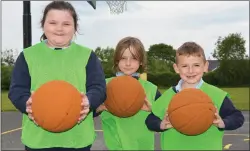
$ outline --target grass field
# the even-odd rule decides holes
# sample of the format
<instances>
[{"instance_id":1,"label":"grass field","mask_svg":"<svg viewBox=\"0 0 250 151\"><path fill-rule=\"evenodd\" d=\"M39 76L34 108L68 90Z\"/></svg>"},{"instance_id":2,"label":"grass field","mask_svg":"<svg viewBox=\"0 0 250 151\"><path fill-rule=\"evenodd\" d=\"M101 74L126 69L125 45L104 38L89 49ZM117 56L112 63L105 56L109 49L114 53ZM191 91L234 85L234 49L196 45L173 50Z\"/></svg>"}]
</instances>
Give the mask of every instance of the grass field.
<instances>
[{"instance_id":1,"label":"grass field","mask_svg":"<svg viewBox=\"0 0 250 151\"><path fill-rule=\"evenodd\" d=\"M12 105L12 104L8 98L8 92L4 91L2 92L1 93L1 111L13 111L17 109Z\"/></svg>"},{"instance_id":2,"label":"grass field","mask_svg":"<svg viewBox=\"0 0 250 151\"><path fill-rule=\"evenodd\" d=\"M237 108L241 110L249 110L249 99L250 89L249 87L245 87L243 88L220 88L222 89L230 94L230 96L233 102L236 107ZM167 88L160 88L160 92L163 93L166 89Z\"/></svg>"},{"instance_id":3,"label":"grass field","mask_svg":"<svg viewBox=\"0 0 250 151\"><path fill-rule=\"evenodd\" d=\"M250 89L247 87L243 88L221 88L226 91L230 94L230 95L232 99L234 104L238 109L243 110L249 110L249 97ZM1 111L14 111L16 110L14 106L12 104L8 98L8 91L7 93L6 91L1 93ZM162 94L166 89L167 88L162 88L160 90Z\"/></svg>"}]
</instances>

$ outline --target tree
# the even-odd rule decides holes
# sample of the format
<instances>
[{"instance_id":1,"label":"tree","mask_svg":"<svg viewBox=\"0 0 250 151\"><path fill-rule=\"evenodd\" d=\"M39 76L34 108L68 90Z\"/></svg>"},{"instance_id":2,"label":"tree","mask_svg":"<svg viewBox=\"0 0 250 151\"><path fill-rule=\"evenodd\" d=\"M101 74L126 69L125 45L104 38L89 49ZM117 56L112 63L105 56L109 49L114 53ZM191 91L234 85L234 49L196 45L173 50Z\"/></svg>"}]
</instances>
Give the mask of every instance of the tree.
<instances>
[{"instance_id":1,"label":"tree","mask_svg":"<svg viewBox=\"0 0 250 151\"><path fill-rule=\"evenodd\" d=\"M176 52L172 46L171 45L167 45L162 43L158 44L155 44L150 46L149 50L147 53L148 67L148 71L152 73L172 72L174 72L173 68L172 66L175 61L175 56Z\"/></svg>"},{"instance_id":2,"label":"tree","mask_svg":"<svg viewBox=\"0 0 250 151\"><path fill-rule=\"evenodd\" d=\"M9 88L11 75L14 65L15 61L14 56L14 51L13 49L9 49L7 50L1 51L1 84L2 90L8 90Z\"/></svg>"},{"instance_id":3,"label":"tree","mask_svg":"<svg viewBox=\"0 0 250 151\"><path fill-rule=\"evenodd\" d=\"M164 62L173 63L174 63L175 59L175 56L176 52L172 46L171 45L167 45L162 43L158 44L155 44L150 46L148 53L148 56L158 60L163 60Z\"/></svg>"},{"instance_id":4,"label":"tree","mask_svg":"<svg viewBox=\"0 0 250 151\"><path fill-rule=\"evenodd\" d=\"M247 86L245 85L249 86L250 79L249 78L249 74L250 70L249 65L249 60L245 59L243 60L222 60L218 69L215 73L215 78L217 79L218 83L218 85L223 86L243 86L241 85Z\"/></svg>"},{"instance_id":5,"label":"tree","mask_svg":"<svg viewBox=\"0 0 250 151\"><path fill-rule=\"evenodd\" d=\"M96 55L97 55L102 62L110 62L108 61L113 60L114 50L113 48L109 48L109 47L102 49L101 47L97 47L95 50Z\"/></svg>"},{"instance_id":6,"label":"tree","mask_svg":"<svg viewBox=\"0 0 250 151\"><path fill-rule=\"evenodd\" d=\"M213 57L218 59L219 60L241 60L247 57L246 53L245 42L246 42L243 37L242 37L240 33L232 33L227 36L223 38L221 37L219 37L216 43L215 42L216 47L213 53L212 54Z\"/></svg>"},{"instance_id":7,"label":"tree","mask_svg":"<svg viewBox=\"0 0 250 151\"><path fill-rule=\"evenodd\" d=\"M114 48L106 47L108 48L102 49L101 47L97 47L95 50L95 54L97 55L101 62L104 72L106 76L107 77L111 77L109 76L113 75L113 62Z\"/></svg>"},{"instance_id":8,"label":"tree","mask_svg":"<svg viewBox=\"0 0 250 151\"><path fill-rule=\"evenodd\" d=\"M1 64L3 65L4 64L8 66L13 66L15 62L15 57L14 53L17 53L17 49L15 52L13 49L6 49L8 50L1 51Z\"/></svg>"},{"instance_id":9,"label":"tree","mask_svg":"<svg viewBox=\"0 0 250 151\"><path fill-rule=\"evenodd\" d=\"M11 78L11 74L13 69L13 66L8 66L4 64L2 64L1 67L1 89L4 90L8 90L10 85Z\"/></svg>"}]
</instances>

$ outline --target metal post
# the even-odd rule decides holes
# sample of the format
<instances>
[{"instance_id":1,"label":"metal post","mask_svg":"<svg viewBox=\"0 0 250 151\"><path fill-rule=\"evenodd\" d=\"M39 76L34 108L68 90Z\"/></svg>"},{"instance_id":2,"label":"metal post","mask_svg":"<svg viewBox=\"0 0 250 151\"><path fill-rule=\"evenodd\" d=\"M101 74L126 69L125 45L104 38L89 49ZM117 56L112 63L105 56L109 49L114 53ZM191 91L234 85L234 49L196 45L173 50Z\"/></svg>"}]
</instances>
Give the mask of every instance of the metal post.
<instances>
[{"instance_id":1,"label":"metal post","mask_svg":"<svg viewBox=\"0 0 250 151\"><path fill-rule=\"evenodd\" d=\"M31 18L30 5L30 1L23 1L23 47L26 48L30 46L31 46L32 39L31 34L32 36L31 22Z\"/></svg>"}]
</instances>

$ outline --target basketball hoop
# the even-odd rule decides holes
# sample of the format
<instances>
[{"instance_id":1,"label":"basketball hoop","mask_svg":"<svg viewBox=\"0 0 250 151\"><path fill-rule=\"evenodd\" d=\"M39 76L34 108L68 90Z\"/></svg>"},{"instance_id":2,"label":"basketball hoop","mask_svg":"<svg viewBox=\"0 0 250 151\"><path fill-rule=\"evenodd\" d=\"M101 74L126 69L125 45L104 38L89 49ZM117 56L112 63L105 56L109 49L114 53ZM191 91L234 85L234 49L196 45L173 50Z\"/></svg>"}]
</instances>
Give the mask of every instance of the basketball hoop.
<instances>
[{"instance_id":1,"label":"basketball hoop","mask_svg":"<svg viewBox=\"0 0 250 151\"><path fill-rule=\"evenodd\" d=\"M113 14L119 14L124 12L125 9L126 11L126 1L106 1L106 2L108 5L110 9L110 13Z\"/></svg>"}]
</instances>

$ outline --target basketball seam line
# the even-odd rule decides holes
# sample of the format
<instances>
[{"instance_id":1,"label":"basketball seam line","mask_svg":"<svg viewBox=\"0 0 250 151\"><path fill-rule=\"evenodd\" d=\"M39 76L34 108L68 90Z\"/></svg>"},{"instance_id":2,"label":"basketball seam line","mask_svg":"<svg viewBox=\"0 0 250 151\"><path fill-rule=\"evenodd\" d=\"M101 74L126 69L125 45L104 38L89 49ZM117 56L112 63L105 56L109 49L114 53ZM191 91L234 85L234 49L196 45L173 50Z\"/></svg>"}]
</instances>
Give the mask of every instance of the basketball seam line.
<instances>
[{"instance_id":1,"label":"basketball seam line","mask_svg":"<svg viewBox=\"0 0 250 151\"><path fill-rule=\"evenodd\" d=\"M114 105L118 107L120 112L121 108L118 106L117 105L115 101L113 101ZM113 93L111 93L113 98L114 98L115 98ZM113 89L112 86L111 89ZM116 99L114 99L114 100L115 100Z\"/></svg>"},{"instance_id":2,"label":"basketball seam line","mask_svg":"<svg viewBox=\"0 0 250 151\"><path fill-rule=\"evenodd\" d=\"M190 105L191 104L185 104L181 106L180 106L174 110L172 110L172 112L179 109L180 108ZM212 102L198 102L194 104L202 104L207 103L215 105L214 104L213 102ZM170 105L171 105L171 104L170 103ZM168 106L168 108L169 108L169 107Z\"/></svg>"},{"instance_id":3,"label":"basketball seam line","mask_svg":"<svg viewBox=\"0 0 250 151\"><path fill-rule=\"evenodd\" d=\"M55 128L56 129L61 126L61 125L64 121L65 119L65 115L64 117L60 122ZM72 104L74 103L71 103L71 104L66 111L67 112L72 108Z\"/></svg>"},{"instance_id":4,"label":"basketball seam line","mask_svg":"<svg viewBox=\"0 0 250 151\"><path fill-rule=\"evenodd\" d=\"M136 99L127 109L126 112L128 110L133 106L135 105L133 104L137 103L137 101ZM136 97L137 98L140 94L139 92Z\"/></svg>"},{"instance_id":5,"label":"basketball seam line","mask_svg":"<svg viewBox=\"0 0 250 151\"><path fill-rule=\"evenodd\" d=\"M182 127L185 126L189 125L192 121L198 118L199 115L200 117L200 114L199 114L195 116L190 120L188 120L190 121L182 126ZM203 110L205 110L204 108ZM181 128L180 127L180 129L181 129Z\"/></svg>"}]
</instances>

